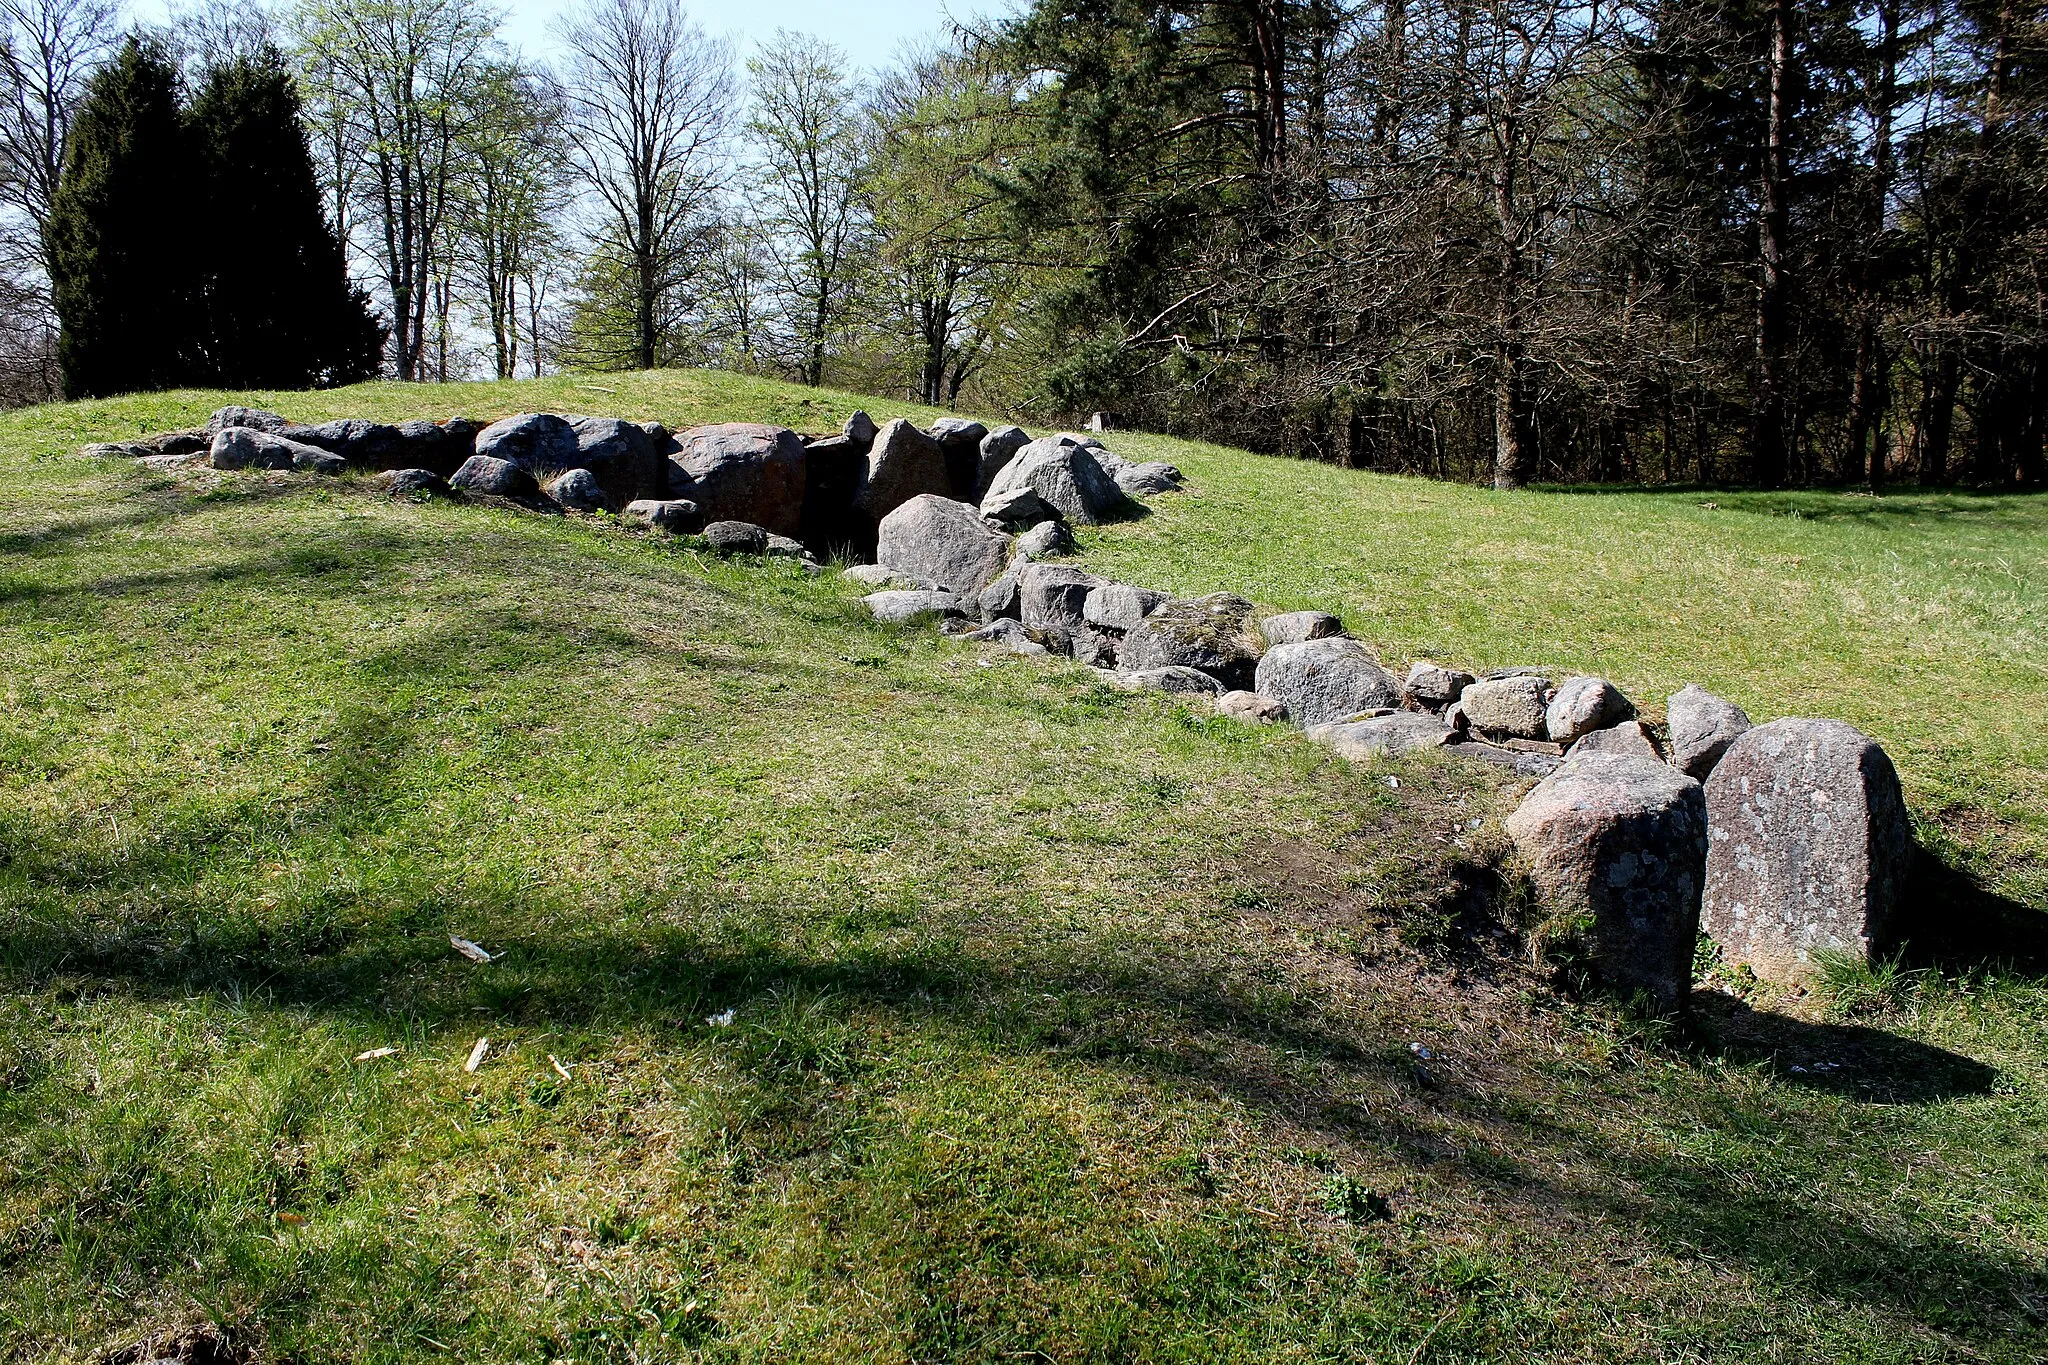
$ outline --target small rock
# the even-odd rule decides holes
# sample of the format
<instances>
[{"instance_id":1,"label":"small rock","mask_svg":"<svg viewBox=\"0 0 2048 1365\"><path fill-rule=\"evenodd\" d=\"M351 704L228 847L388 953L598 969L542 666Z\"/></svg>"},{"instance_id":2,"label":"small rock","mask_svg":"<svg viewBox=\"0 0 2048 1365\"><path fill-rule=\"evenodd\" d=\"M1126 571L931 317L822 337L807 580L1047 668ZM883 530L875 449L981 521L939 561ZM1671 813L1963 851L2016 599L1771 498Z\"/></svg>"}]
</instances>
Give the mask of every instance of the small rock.
<instances>
[{"instance_id":1,"label":"small rock","mask_svg":"<svg viewBox=\"0 0 2048 1365\"><path fill-rule=\"evenodd\" d=\"M894 624L907 624L925 617L967 617L969 613L967 600L954 593L939 591L901 590L886 590L866 596L863 600L876 620Z\"/></svg>"},{"instance_id":2,"label":"small rock","mask_svg":"<svg viewBox=\"0 0 2048 1365\"><path fill-rule=\"evenodd\" d=\"M1216 679L1204 671L1190 667L1175 665L1112 675L1116 684L1128 690L1154 690L1172 693L1218 696L1225 690Z\"/></svg>"},{"instance_id":3,"label":"small rock","mask_svg":"<svg viewBox=\"0 0 2048 1365\"><path fill-rule=\"evenodd\" d=\"M1050 654L1047 647L1032 637L1029 631L1016 619L999 618L987 625L967 633L962 638L973 641L999 643L1012 653L1030 656Z\"/></svg>"},{"instance_id":4,"label":"small rock","mask_svg":"<svg viewBox=\"0 0 2048 1365\"><path fill-rule=\"evenodd\" d=\"M1147 461L1123 463L1112 475L1119 488L1128 495L1137 497L1154 496L1179 490L1184 481L1181 472L1173 465L1162 462Z\"/></svg>"},{"instance_id":5,"label":"small rock","mask_svg":"<svg viewBox=\"0 0 2048 1365\"><path fill-rule=\"evenodd\" d=\"M764 554L768 548L770 532L758 524L732 520L721 520L706 524L702 533L713 552L721 556L730 556L736 554Z\"/></svg>"},{"instance_id":6,"label":"small rock","mask_svg":"<svg viewBox=\"0 0 2048 1365\"><path fill-rule=\"evenodd\" d=\"M1470 737L1454 730L1444 747L1446 753L1508 769L1520 776L1539 778L1546 777L1560 768L1566 760L1549 754L1521 752Z\"/></svg>"},{"instance_id":7,"label":"small rock","mask_svg":"<svg viewBox=\"0 0 2048 1365\"><path fill-rule=\"evenodd\" d=\"M1472 727L1490 734L1529 739L1547 739L1546 716L1550 690L1544 678L1539 675L1517 673L1473 683L1465 688L1457 702Z\"/></svg>"},{"instance_id":8,"label":"small rock","mask_svg":"<svg viewBox=\"0 0 2048 1365\"><path fill-rule=\"evenodd\" d=\"M383 472L374 479L374 486L394 496L445 496L453 492L448 482L430 469L408 468Z\"/></svg>"},{"instance_id":9,"label":"small rock","mask_svg":"<svg viewBox=\"0 0 2048 1365\"><path fill-rule=\"evenodd\" d=\"M1061 515L1058 509L1048 503L1031 487L1022 485L1001 489L990 489L978 505L982 516L991 523L1007 527L1034 527L1050 519L1058 519Z\"/></svg>"},{"instance_id":10,"label":"small rock","mask_svg":"<svg viewBox=\"0 0 2048 1365\"><path fill-rule=\"evenodd\" d=\"M1437 717L1423 713L1393 711L1376 717L1321 724L1308 729L1308 737L1313 741L1325 745L1340 757L1357 761L1398 755L1419 749L1441 747L1449 741L1452 732Z\"/></svg>"},{"instance_id":11,"label":"small rock","mask_svg":"<svg viewBox=\"0 0 2048 1365\"><path fill-rule=\"evenodd\" d=\"M1440 711L1457 702L1467 688L1475 682L1474 676L1461 670L1446 668L1428 660L1418 660L1411 664L1404 687L1408 699L1423 710Z\"/></svg>"},{"instance_id":12,"label":"small rock","mask_svg":"<svg viewBox=\"0 0 2048 1365\"><path fill-rule=\"evenodd\" d=\"M563 507L583 512L611 511L616 509L612 499L600 485L595 475L588 469L578 468L567 471L554 480L548 487L549 495Z\"/></svg>"},{"instance_id":13,"label":"small rock","mask_svg":"<svg viewBox=\"0 0 2048 1365\"><path fill-rule=\"evenodd\" d=\"M1591 754L1572 758L1537 785L1505 823L1519 850L1531 861L1531 878L1556 911L1590 915L1594 970L1605 984L1623 993L1642 992L1661 1011L1682 1009L1689 994L1692 962L1700 926L1702 885L1707 861L1708 806L1699 784L1661 762L1628 755Z\"/></svg>"},{"instance_id":14,"label":"small rock","mask_svg":"<svg viewBox=\"0 0 2048 1365\"><path fill-rule=\"evenodd\" d=\"M1753 726L1748 715L1739 707L1693 684L1688 684L1667 701L1667 718L1671 749L1671 762L1697 780L1704 782L1730 746Z\"/></svg>"},{"instance_id":15,"label":"small rock","mask_svg":"<svg viewBox=\"0 0 2048 1365\"><path fill-rule=\"evenodd\" d=\"M1160 606L1171 600L1170 594L1118 583L1105 583L1089 592L1083 603L1082 618L1090 625L1104 629L1127 632Z\"/></svg>"},{"instance_id":16,"label":"small rock","mask_svg":"<svg viewBox=\"0 0 2048 1365\"><path fill-rule=\"evenodd\" d=\"M1572 756L1594 753L1619 753L1663 761L1664 756L1653 733L1641 721L1631 719L1614 726L1594 731L1579 738L1569 749Z\"/></svg>"},{"instance_id":17,"label":"small rock","mask_svg":"<svg viewBox=\"0 0 2048 1365\"><path fill-rule=\"evenodd\" d=\"M281 435L295 424L275 412L239 406L226 406L214 411L209 418L206 429L209 438L214 438L227 429L237 427L250 429L273 435Z\"/></svg>"},{"instance_id":18,"label":"small rock","mask_svg":"<svg viewBox=\"0 0 2048 1365\"><path fill-rule=\"evenodd\" d=\"M872 418L863 410L855 410L842 426L842 436L864 451L871 446L879 430Z\"/></svg>"},{"instance_id":19,"label":"small rock","mask_svg":"<svg viewBox=\"0 0 2048 1365\"><path fill-rule=\"evenodd\" d=\"M810 558L810 552L804 544L795 538L769 533L766 537L766 541L763 553L771 557L778 557L806 559Z\"/></svg>"},{"instance_id":20,"label":"small rock","mask_svg":"<svg viewBox=\"0 0 2048 1365\"><path fill-rule=\"evenodd\" d=\"M1261 631L1269 645L1295 644L1311 640L1342 637L1345 633L1341 621L1333 615L1319 611L1297 611L1265 617L1261 624Z\"/></svg>"},{"instance_id":21,"label":"small rock","mask_svg":"<svg viewBox=\"0 0 2048 1365\"><path fill-rule=\"evenodd\" d=\"M694 501L687 499L638 499L628 503L621 513L622 520L639 523L673 534L689 534L698 532L704 525L701 509Z\"/></svg>"},{"instance_id":22,"label":"small rock","mask_svg":"<svg viewBox=\"0 0 2048 1365\"><path fill-rule=\"evenodd\" d=\"M1018 618L1022 612L1018 579L1014 572L1007 572L979 594L978 605L981 619L992 622L1001 619Z\"/></svg>"},{"instance_id":23,"label":"small rock","mask_svg":"<svg viewBox=\"0 0 2048 1365\"><path fill-rule=\"evenodd\" d=\"M1018 613L1024 625L1035 630L1056 630L1067 636L1089 628L1084 611L1088 594L1105 583L1099 577L1069 566L1026 562L1017 568L1014 575L1018 590Z\"/></svg>"},{"instance_id":24,"label":"small rock","mask_svg":"<svg viewBox=\"0 0 2048 1365\"><path fill-rule=\"evenodd\" d=\"M145 442L110 442L88 444L81 447L78 453L86 458L104 458L141 459L162 454L155 446Z\"/></svg>"},{"instance_id":25,"label":"small rock","mask_svg":"<svg viewBox=\"0 0 2048 1365\"><path fill-rule=\"evenodd\" d=\"M1545 726L1548 739L1567 746L1592 731L1608 728L1636 715L1632 704L1608 679L1592 676L1576 676L1567 679L1555 692L1546 709Z\"/></svg>"},{"instance_id":26,"label":"small rock","mask_svg":"<svg viewBox=\"0 0 2048 1365\"><path fill-rule=\"evenodd\" d=\"M1285 721L1288 717L1287 707L1278 700L1250 691L1240 689L1227 692L1218 697L1217 707L1218 713L1252 724L1272 724Z\"/></svg>"},{"instance_id":27,"label":"small rock","mask_svg":"<svg viewBox=\"0 0 2048 1365\"><path fill-rule=\"evenodd\" d=\"M871 589L898 587L926 590L937 590L942 585L906 579L901 575L879 564L852 565L843 570L842 576L856 583Z\"/></svg>"},{"instance_id":28,"label":"small rock","mask_svg":"<svg viewBox=\"0 0 2048 1365\"><path fill-rule=\"evenodd\" d=\"M506 460L484 455L475 455L466 460L449 480L451 487L470 493L509 497L536 497L540 490L532 474L524 467Z\"/></svg>"},{"instance_id":29,"label":"small rock","mask_svg":"<svg viewBox=\"0 0 2048 1365\"><path fill-rule=\"evenodd\" d=\"M1064 522L1056 519L1049 519L1039 523L1016 537L1015 549L1028 559L1037 560L1069 555L1075 552L1076 546L1071 530Z\"/></svg>"}]
</instances>

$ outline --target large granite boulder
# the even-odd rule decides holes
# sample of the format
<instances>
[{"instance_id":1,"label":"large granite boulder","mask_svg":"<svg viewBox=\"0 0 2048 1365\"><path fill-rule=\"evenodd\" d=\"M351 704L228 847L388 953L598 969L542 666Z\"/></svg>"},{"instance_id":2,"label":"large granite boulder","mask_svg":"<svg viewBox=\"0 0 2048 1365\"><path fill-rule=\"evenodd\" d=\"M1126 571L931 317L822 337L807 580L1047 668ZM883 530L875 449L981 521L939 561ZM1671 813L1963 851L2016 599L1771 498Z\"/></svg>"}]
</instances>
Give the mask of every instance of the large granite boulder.
<instances>
[{"instance_id":1,"label":"large granite boulder","mask_svg":"<svg viewBox=\"0 0 2048 1365\"><path fill-rule=\"evenodd\" d=\"M1070 523L1093 526L1125 505L1125 495L1102 469L1088 448L1051 437L1025 445L993 478L980 506L983 514L1007 521L1017 516L1022 493L1030 493Z\"/></svg>"},{"instance_id":2,"label":"large granite boulder","mask_svg":"<svg viewBox=\"0 0 2048 1365\"><path fill-rule=\"evenodd\" d=\"M1530 864L1532 880L1555 912L1587 918L1594 971L1605 985L1627 996L1640 992L1660 1011L1681 1010L1689 993L1707 857L1708 808L1700 785L1664 763L1631 755L1591 754L1571 757L1535 787L1506 822L1507 831Z\"/></svg>"},{"instance_id":3,"label":"large granite boulder","mask_svg":"<svg viewBox=\"0 0 2048 1365\"><path fill-rule=\"evenodd\" d=\"M712 551L722 557L740 554L758 555L768 553L771 533L758 524L735 520L720 520L707 523L701 533Z\"/></svg>"},{"instance_id":4,"label":"large granite boulder","mask_svg":"<svg viewBox=\"0 0 2048 1365\"><path fill-rule=\"evenodd\" d=\"M939 446L944 457L953 498L978 501L979 487L980 446L989 431L982 423L965 418L950 417L939 419L926 432Z\"/></svg>"},{"instance_id":5,"label":"large granite boulder","mask_svg":"<svg viewBox=\"0 0 2048 1365\"><path fill-rule=\"evenodd\" d=\"M1345 633L1341 620L1330 613L1309 610L1284 613L1268 616L1261 623L1261 629L1268 646L1295 644L1310 640L1342 637Z\"/></svg>"},{"instance_id":6,"label":"large granite boulder","mask_svg":"<svg viewBox=\"0 0 2048 1365\"><path fill-rule=\"evenodd\" d=\"M1814 975L1816 954L1827 950L1867 958L1890 950L1913 845L1910 825L1895 768L1877 742L1841 721L1787 717L1746 731L1729 746L1705 784L1711 843L1707 864L1703 928L1719 943L1724 962L1747 965L1766 981L1796 983Z\"/></svg>"},{"instance_id":7,"label":"large granite boulder","mask_svg":"<svg viewBox=\"0 0 2048 1365\"><path fill-rule=\"evenodd\" d=\"M1458 703L1471 726L1488 734L1531 740L1547 739L1546 715L1550 690L1545 679L1532 673L1512 676L1491 678L1465 686Z\"/></svg>"},{"instance_id":8,"label":"large granite boulder","mask_svg":"<svg viewBox=\"0 0 2048 1365\"><path fill-rule=\"evenodd\" d=\"M1265 644L1257 629L1253 604L1231 594L1219 593L1197 599L1172 601L1154 610L1127 634L1120 654L1121 666L1129 672L1176 666L1198 668L1216 678L1228 690L1253 690L1255 669Z\"/></svg>"},{"instance_id":9,"label":"large granite boulder","mask_svg":"<svg viewBox=\"0 0 2048 1365\"><path fill-rule=\"evenodd\" d=\"M348 462L323 449L254 428L230 426L222 429L213 439L208 461L213 468L224 470L292 470L333 475L345 472Z\"/></svg>"},{"instance_id":10,"label":"large granite boulder","mask_svg":"<svg viewBox=\"0 0 2048 1365\"><path fill-rule=\"evenodd\" d=\"M1114 481L1125 494L1134 497L1148 497L1179 490L1184 481L1181 471L1175 466L1164 462L1145 461L1141 462L1124 462L1113 474Z\"/></svg>"},{"instance_id":11,"label":"large granite boulder","mask_svg":"<svg viewBox=\"0 0 2048 1365\"><path fill-rule=\"evenodd\" d=\"M430 467L415 456L410 443L398 427L360 419L341 419L309 426L294 426L286 434L293 440L325 450L357 466L377 470L413 467Z\"/></svg>"},{"instance_id":12,"label":"large granite boulder","mask_svg":"<svg viewBox=\"0 0 2048 1365\"><path fill-rule=\"evenodd\" d=\"M880 521L902 504L919 495L952 497L952 486L941 446L905 419L897 418L883 425L867 451L861 485L854 499L854 507L879 525Z\"/></svg>"},{"instance_id":13,"label":"large granite boulder","mask_svg":"<svg viewBox=\"0 0 2048 1365\"><path fill-rule=\"evenodd\" d=\"M577 442L575 466L588 470L611 499L620 507L636 500L658 498L667 491L667 469L653 432L638 423L607 417L572 416L567 419Z\"/></svg>"},{"instance_id":14,"label":"large granite boulder","mask_svg":"<svg viewBox=\"0 0 2048 1365\"><path fill-rule=\"evenodd\" d=\"M879 429L869 414L857 408L847 419L842 427L842 436L863 453L870 447L878 433Z\"/></svg>"},{"instance_id":15,"label":"large granite boulder","mask_svg":"<svg viewBox=\"0 0 2048 1365\"><path fill-rule=\"evenodd\" d=\"M1305 729L1367 710L1400 707L1403 697L1401 686L1362 643L1347 638L1327 637L1270 647L1258 661L1255 673L1255 691L1283 702L1294 722Z\"/></svg>"},{"instance_id":16,"label":"large granite boulder","mask_svg":"<svg viewBox=\"0 0 2048 1365\"><path fill-rule=\"evenodd\" d=\"M1753 726L1743 709L1693 684L1688 684L1667 701L1667 719L1672 762L1695 779L1704 782L1730 746Z\"/></svg>"},{"instance_id":17,"label":"large granite boulder","mask_svg":"<svg viewBox=\"0 0 2048 1365\"><path fill-rule=\"evenodd\" d=\"M439 422L423 419L409 420L398 425L397 431L402 443L398 451L389 458L391 467L409 466L431 469L444 475L450 474L474 453L474 441L480 430L473 421L458 416Z\"/></svg>"},{"instance_id":18,"label":"large granite boulder","mask_svg":"<svg viewBox=\"0 0 2048 1365\"><path fill-rule=\"evenodd\" d=\"M1594 753L1627 754L1662 761L1665 757L1653 733L1639 720L1631 719L1610 727L1593 731L1580 737L1570 746L1570 753L1575 756Z\"/></svg>"},{"instance_id":19,"label":"large granite boulder","mask_svg":"<svg viewBox=\"0 0 2048 1365\"><path fill-rule=\"evenodd\" d=\"M1362 720L1336 721L1317 725L1307 732L1310 740L1327 746L1339 756L1356 761L1393 756L1417 750L1441 747L1449 742L1453 732L1439 717L1430 714L1406 711L1395 712Z\"/></svg>"},{"instance_id":20,"label":"large granite boulder","mask_svg":"<svg viewBox=\"0 0 2048 1365\"><path fill-rule=\"evenodd\" d=\"M996 428L983 437L980 446L975 498L978 502L1001 471L1031 439L1022 428L1011 425Z\"/></svg>"},{"instance_id":21,"label":"large granite boulder","mask_svg":"<svg viewBox=\"0 0 2048 1365\"><path fill-rule=\"evenodd\" d=\"M525 467L511 461L483 455L476 455L465 461L449 480L451 487L467 493L518 498L538 497L540 489L532 473Z\"/></svg>"},{"instance_id":22,"label":"large granite boulder","mask_svg":"<svg viewBox=\"0 0 2048 1365\"><path fill-rule=\"evenodd\" d=\"M477 433L474 443L474 454L517 464L539 479L580 465L576 432L562 416L545 413L521 413L498 420Z\"/></svg>"},{"instance_id":23,"label":"large granite boulder","mask_svg":"<svg viewBox=\"0 0 2048 1365\"><path fill-rule=\"evenodd\" d=\"M1590 676L1574 676L1557 688L1546 709L1545 727L1549 741L1568 745L1593 731L1607 728L1635 716L1633 704L1607 679Z\"/></svg>"},{"instance_id":24,"label":"large granite boulder","mask_svg":"<svg viewBox=\"0 0 2048 1365\"><path fill-rule=\"evenodd\" d=\"M970 504L923 493L903 503L883 518L878 529L877 564L898 574L939 584L963 595L975 596L1002 574L1009 557L1011 537L988 527Z\"/></svg>"},{"instance_id":25,"label":"large granite boulder","mask_svg":"<svg viewBox=\"0 0 2048 1365\"><path fill-rule=\"evenodd\" d=\"M678 434L667 457L669 496L697 502L707 522L726 520L750 522L778 535L800 535L805 487L805 448L797 434L784 428L752 423L698 426Z\"/></svg>"}]
</instances>

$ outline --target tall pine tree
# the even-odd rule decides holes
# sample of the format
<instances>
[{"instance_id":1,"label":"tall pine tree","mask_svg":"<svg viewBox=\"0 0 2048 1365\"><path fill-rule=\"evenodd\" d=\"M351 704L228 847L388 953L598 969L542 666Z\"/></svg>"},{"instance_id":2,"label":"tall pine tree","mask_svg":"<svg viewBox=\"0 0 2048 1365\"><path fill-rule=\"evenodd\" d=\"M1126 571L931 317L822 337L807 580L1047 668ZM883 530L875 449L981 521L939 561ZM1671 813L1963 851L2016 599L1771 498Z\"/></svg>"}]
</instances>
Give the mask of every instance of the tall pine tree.
<instances>
[{"instance_id":1,"label":"tall pine tree","mask_svg":"<svg viewBox=\"0 0 2048 1365\"><path fill-rule=\"evenodd\" d=\"M194 246L195 205L204 203L179 108L177 70L159 44L131 36L114 60L94 76L75 122L70 149L47 229L54 301L60 324L58 354L66 397L77 398L167 388L191 381L196 372L199 292Z\"/></svg>"},{"instance_id":2,"label":"tall pine tree","mask_svg":"<svg viewBox=\"0 0 2048 1365\"><path fill-rule=\"evenodd\" d=\"M280 53L268 47L255 56L236 58L211 67L187 119L194 151L214 209L201 248L203 309L202 368L208 382L227 387L305 388L349 383L372 377L378 371L386 333L365 295L349 281L343 246L329 223L305 132L297 90Z\"/></svg>"}]
</instances>

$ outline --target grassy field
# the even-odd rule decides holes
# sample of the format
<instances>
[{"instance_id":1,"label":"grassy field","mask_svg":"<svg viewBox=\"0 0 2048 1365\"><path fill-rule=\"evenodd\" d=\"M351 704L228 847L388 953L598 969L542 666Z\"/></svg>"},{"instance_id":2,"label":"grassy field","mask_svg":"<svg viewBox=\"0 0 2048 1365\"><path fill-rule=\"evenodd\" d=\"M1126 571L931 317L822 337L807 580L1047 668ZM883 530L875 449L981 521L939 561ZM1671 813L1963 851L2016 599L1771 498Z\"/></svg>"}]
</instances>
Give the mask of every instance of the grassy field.
<instances>
[{"instance_id":1,"label":"grassy field","mask_svg":"<svg viewBox=\"0 0 2048 1365\"><path fill-rule=\"evenodd\" d=\"M1104 688L1085 672L872 625L843 584L780 563L720 562L601 523L376 498L357 480L162 474L76 456L77 444L195 422L224 395L179 394L0 415L0 1360L146 1359L169 1340L195 1361L2037 1360L2048 1343L2048 987L2001 969L1900 974L1780 1009L1702 992L1697 1027L1678 1033L1563 994L1520 952L1493 777L1425 758L1355 770L1301 740ZM2017 905L2043 905L2044 504L2037 500L1489 493L1346 473L1133 435L1120 445L1182 464L1194 490L1087 538L1085 562L1154 585L1336 609L1393 657L1599 667L1643 700L1697 679L1753 709L1845 715L1886 740L1936 851ZM857 400L727 377L681 373L257 398L297 416L497 415L527 407L833 429ZM503 955L483 966L450 950L451 933Z\"/></svg>"}]
</instances>

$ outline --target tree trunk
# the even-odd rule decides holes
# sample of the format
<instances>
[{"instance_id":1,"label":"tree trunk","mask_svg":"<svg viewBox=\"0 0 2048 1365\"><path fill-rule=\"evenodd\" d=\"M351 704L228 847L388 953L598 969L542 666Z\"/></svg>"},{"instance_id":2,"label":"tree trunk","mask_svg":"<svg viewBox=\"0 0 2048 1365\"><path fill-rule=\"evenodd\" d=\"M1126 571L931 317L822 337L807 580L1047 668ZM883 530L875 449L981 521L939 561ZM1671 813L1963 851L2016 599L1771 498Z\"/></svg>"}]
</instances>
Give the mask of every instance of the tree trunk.
<instances>
[{"instance_id":1,"label":"tree trunk","mask_svg":"<svg viewBox=\"0 0 2048 1365\"><path fill-rule=\"evenodd\" d=\"M1791 0L1772 0L1766 150L1758 231L1760 271L1756 336L1757 368L1752 424L1753 477L1763 487L1781 487L1787 473L1785 369L1787 310L1784 252L1788 218L1789 157L1787 148L1791 46Z\"/></svg>"}]
</instances>

